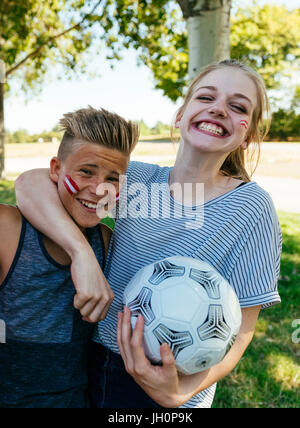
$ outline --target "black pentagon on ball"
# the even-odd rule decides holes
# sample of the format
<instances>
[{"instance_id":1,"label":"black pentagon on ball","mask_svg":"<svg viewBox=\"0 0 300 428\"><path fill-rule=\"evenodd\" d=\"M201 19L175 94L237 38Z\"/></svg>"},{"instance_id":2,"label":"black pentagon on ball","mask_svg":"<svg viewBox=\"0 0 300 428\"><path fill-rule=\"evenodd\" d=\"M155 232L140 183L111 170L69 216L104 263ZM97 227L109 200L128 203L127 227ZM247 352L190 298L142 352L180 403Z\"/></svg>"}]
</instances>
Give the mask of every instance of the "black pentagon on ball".
<instances>
[{"instance_id":1,"label":"black pentagon on ball","mask_svg":"<svg viewBox=\"0 0 300 428\"><path fill-rule=\"evenodd\" d=\"M198 269L192 268L190 271L189 277L203 287L211 299L220 299L220 281L218 277L214 272L206 271L202 271Z\"/></svg>"},{"instance_id":2,"label":"black pentagon on ball","mask_svg":"<svg viewBox=\"0 0 300 428\"><path fill-rule=\"evenodd\" d=\"M176 359L181 351L185 348L193 344L193 339L190 333L187 331L180 332L169 329L167 326L161 323L153 330L153 334L157 339L160 344L167 343L172 351L175 359Z\"/></svg>"},{"instance_id":3,"label":"black pentagon on ball","mask_svg":"<svg viewBox=\"0 0 300 428\"><path fill-rule=\"evenodd\" d=\"M209 308L207 317L203 324L197 329L198 334L200 339L203 341L215 338L225 341L230 337L231 331L230 327L226 323L223 312L223 309L221 305L210 305Z\"/></svg>"},{"instance_id":4,"label":"black pentagon on ball","mask_svg":"<svg viewBox=\"0 0 300 428\"><path fill-rule=\"evenodd\" d=\"M143 287L136 298L128 304L128 308L129 307L131 311L131 315L136 317L141 314L143 317L145 321L145 325L148 325L152 323L155 318L155 316L151 306L152 290L146 287Z\"/></svg>"},{"instance_id":5,"label":"black pentagon on ball","mask_svg":"<svg viewBox=\"0 0 300 428\"><path fill-rule=\"evenodd\" d=\"M165 280L172 277L179 277L184 275L185 273L185 267L183 266L179 266L169 262L165 260L157 263L155 263L153 273L149 279L148 281L152 284L155 285L159 285Z\"/></svg>"}]
</instances>

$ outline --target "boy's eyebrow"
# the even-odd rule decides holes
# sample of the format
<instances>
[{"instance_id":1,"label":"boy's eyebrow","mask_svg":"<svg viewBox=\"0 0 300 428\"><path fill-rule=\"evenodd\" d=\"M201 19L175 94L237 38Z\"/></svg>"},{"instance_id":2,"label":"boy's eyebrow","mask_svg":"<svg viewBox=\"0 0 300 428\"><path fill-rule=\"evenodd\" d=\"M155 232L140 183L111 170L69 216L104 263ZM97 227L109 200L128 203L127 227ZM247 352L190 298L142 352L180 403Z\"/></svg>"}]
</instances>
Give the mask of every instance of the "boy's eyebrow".
<instances>
[{"instance_id":1,"label":"boy's eyebrow","mask_svg":"<svg viewBox=\"0 0 300 428\"><path fill-rule=\"evenodd\" d=\"M242 98L246 100L252 105L252 101L245 95L240 93L235 93L234 96L237 97ZM217 88L213 86L203 86L199 88L196 90L204 89L208 89L216 92L217 90Z\"/></svg>"},{"instance_id":2,"label":"boy's eyebrow","mask_svg":"<svg viewBox=\"0 0 300 428\"><path fill-rule=\"evenodd\" d=\"M98 165L94 164L83 164L81 165L80 166L80 167L84 167L84 166L92 168L94 168L98 169L99 167ZM119 172L112 170L108 172L110 173L108 174L115 174L119 176L120 174Z\"/></svg>"}]
</instances>

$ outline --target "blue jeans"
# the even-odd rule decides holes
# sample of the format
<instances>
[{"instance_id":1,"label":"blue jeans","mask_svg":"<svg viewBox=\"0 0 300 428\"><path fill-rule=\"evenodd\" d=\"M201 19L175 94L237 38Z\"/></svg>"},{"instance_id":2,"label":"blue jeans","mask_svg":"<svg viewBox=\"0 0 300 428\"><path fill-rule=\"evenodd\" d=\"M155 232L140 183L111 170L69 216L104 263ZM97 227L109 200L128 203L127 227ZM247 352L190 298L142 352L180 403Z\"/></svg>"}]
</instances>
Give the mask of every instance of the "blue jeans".
<instances>
[{"instance_id":1,"label":"blue jeans","mask_svg":"<svg viewBox=\"0 0 300 428\"><path fill-rule=\"evenodd\" d=\"M151 399L126 371L122 357L98 343L92 342L90 347L89 370L89 394L92 408L162 408Z\"/></svg>"}]
</instances>

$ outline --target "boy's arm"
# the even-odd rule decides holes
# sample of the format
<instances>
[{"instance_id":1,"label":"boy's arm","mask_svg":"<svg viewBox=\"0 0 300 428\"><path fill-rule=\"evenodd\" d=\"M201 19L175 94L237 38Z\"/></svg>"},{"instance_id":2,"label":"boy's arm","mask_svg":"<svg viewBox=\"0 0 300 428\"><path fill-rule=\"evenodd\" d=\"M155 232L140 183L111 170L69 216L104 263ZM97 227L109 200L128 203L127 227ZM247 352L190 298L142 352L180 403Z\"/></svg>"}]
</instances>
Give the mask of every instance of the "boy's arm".
<instances>
[{"instance_id":1,"label":"boy's arm","mask_svg":"<svg viewBox=\"0 0 300 428\"><path fill-rule=\"evenodd\" d=\"M107 313L114 296L112 291L101 269L93 251L86 239L82 233L65 210L60 200L56 186L50 179L48 169L38 169L24 173L16 180L15 185L16 194L19 208L23 214L30 222L35 227L64 249L72 259L71 272L76 291L74 302L74 306L80 310L84 320L91 322L96 322L104 319Z\"/></svg>"},{"instance_id":2,"label":"boy's arm","mask_svg":"<svg viewBox=\"0 0 300 428\"><path fill-rule=\"evenodd\" d=\"M6 276L9 270L15 256L17 250L21 232L22 223L21 216L19 210L15 207L7 205L0 204L0 284L2 283Z\"/></svg>"}]
</instances>

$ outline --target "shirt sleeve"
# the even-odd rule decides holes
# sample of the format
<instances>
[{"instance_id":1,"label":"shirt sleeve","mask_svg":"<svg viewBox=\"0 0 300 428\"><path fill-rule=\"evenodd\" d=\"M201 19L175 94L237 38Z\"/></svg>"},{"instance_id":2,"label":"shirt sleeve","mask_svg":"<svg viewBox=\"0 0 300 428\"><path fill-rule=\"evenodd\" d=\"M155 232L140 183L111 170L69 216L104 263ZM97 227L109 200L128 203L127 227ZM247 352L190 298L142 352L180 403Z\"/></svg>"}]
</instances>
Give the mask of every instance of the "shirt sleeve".
<instances>
[{"instance_id":1,"label":"shirt sleeve","mask_svg":"<svg viewBox=\"0 0 300 428\"><path fill-rule=\"evenodd\" d=\"M243 308L260 305L265 308L281 302L277 286L280 270L280 260L282 245L282 236L280 226L274 206L271 200L266 204L258 215L256 221L248 232L248 236L244 243L239 256L232 271L228 282L233 286L238 296L241 307Z\"/></svg>"}]
</instances>

